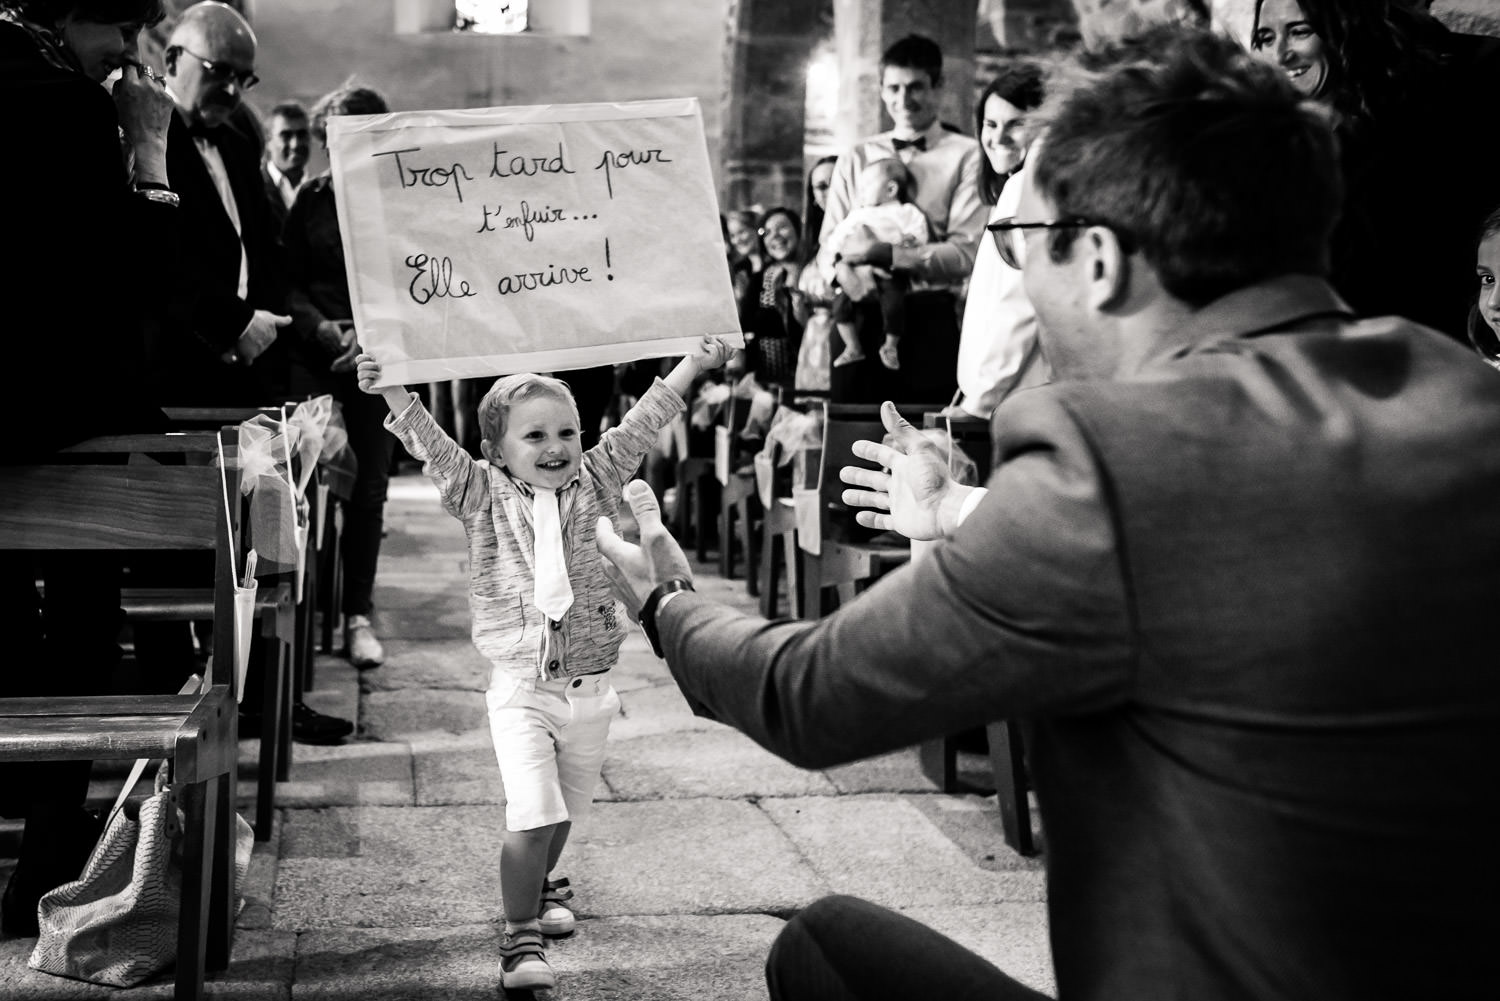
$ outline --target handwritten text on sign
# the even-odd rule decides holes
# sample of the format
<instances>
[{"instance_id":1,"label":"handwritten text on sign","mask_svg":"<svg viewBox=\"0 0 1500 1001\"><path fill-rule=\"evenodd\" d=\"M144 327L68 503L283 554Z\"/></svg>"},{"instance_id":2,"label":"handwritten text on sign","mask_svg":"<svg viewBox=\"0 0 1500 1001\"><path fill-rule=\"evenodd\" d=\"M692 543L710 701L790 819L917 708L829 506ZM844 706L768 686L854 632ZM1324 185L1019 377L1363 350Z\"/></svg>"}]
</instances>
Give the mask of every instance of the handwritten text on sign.
<instances>
[{"instance_id":1,"label":"handwritten text on sign","mask_svg":"<svg viewBox=\"0 0 1500 1001\"><path fill-rule=\"evenodd\" d=\"M570 105L340 117L329 120L330 153L357 329L363 346L377 356L390 383L582 367L689 352L703 333L740 339L697 102L689 99L608 105Z\"/></svg>"}]
</instances>

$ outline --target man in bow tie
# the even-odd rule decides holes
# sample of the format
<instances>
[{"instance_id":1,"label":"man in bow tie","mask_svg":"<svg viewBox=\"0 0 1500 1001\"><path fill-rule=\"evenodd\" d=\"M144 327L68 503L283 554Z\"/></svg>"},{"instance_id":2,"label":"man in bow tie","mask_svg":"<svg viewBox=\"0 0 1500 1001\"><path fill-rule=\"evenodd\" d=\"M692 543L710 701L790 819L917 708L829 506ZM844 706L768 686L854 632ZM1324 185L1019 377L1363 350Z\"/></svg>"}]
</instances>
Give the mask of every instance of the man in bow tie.
<instances>
[{"instance_id":1,"label":"man in bow tie","mask_svg":"<svg viewBox=\"0 0 1500 1001\"><path fill-rule=\"evenodd\" d=\"M256 37L243 16L223 3L207 2L189 7L172 33L165 51L166 83L177 109L168 133L167 168L181 199L182 240L175 256L170 299L148 342L154 376L161 380L162 399L170 404L252 405L270 402L286 391L286 351L276 343L280 329L288 323L275 245L277 235L260 175L258 145L230 122L246 90L255 84Z\"/></svg>"},{"instance_id":2,"label":"man in bow tie","mask_svg":"<svg viewBox=\"0 0 1500 1001\"><path fill-rule=\"evenodd\" d=\"M857 180L865 166L891 156L905 164L913 180L912 201L930 220L932 242L911 247L893 246L868 234L852 236L841 248L842 259L850 265L866 264L900 273L912 281L899 371L887 369L878 358L882 334L878 306L871 297L858 319L865 360L833 368L832 390L836 401L864 402L894 399L924 402L947 402L956 388L958 330L956 308L958 291L970 272L986 215L978 187L981 152L976 140L945 128L939 120L943 54L933 40L913 34L894 43L881 55L881 100L893 123L892 129L863 140L839 157L831 181L820 241L827 241L855 205Z\"/></svg>"}]
</instances>

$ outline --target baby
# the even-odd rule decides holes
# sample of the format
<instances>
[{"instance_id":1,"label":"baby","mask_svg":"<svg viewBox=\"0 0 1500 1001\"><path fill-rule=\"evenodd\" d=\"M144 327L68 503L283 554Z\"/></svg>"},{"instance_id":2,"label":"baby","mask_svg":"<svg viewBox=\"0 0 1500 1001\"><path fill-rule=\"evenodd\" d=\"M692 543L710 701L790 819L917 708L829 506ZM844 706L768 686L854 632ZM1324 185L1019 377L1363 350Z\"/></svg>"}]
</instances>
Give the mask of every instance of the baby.
<instances>
[{"instance_id":1,"label":"baby","mask_svg":"<svg viewBox=\"0 0 1500 1001\"><path fill-rule=\"evenodd\" d=\"M587 815L603 762L609 725L621 706L608 676L629 626L623 607L616 602L595 542L598 517L616 517L623 487L666 425L681 411L695 375L722 366L732 349L721 339L707 337L663 379L658 378L627 415L585 454L580 448L578 411L568 385L554 378L526 373L499 378L478 406L484 461L476 461L441 430L415 396L399 385L375 390L382 368L369 353L357 357L357 380L363 392L383 395L391 412L386 424L436 483L445 509L462 521L468 539L473 643L492 665L486 704L504 792L506 823L499 864L505 925L500 964L504 989L552 989L556 978L546 958L544 935L567 935L576 925L562 881L546 879L558 861L573 822Z\"/></svg>"},{"instance_id":2,"label":"baby","mask_svg":"<svg viewBox=\"0 0 1500 1001\"><path fill-rule=\"evenodd\" d=\"M851 266L840 259L841 250L851 235L863 230L875 239L896 246L912 246L929 242L930 232L927 218L911 201L914 182L907 168L898 158L883 158L867 164L858 175L855 194L859 204L837 226L819 250L818 263L826 281L839 283L840 291L833 301L831 314L845 348L832 363L841 367L864 359L855 327L851 289L873 286L881 308L885 338L879 354L883 365L892 370L899 369L898 345L905 326L904 302L909 281L867 265Z\"/></svg>"}]
</instances>

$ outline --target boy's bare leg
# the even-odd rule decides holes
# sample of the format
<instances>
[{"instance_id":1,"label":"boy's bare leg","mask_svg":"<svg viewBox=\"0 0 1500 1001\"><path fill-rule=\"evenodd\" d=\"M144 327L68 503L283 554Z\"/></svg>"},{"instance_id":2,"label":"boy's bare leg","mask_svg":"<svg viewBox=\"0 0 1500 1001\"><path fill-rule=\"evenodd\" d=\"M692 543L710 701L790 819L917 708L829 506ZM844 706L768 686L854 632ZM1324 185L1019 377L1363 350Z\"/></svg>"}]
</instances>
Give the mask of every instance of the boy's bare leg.
<instances>
[{"instance_id":1,"label":"boy's bare leg","mask_svg":"<svg viewBox=\"0 0 1500 1001\"><path fill-rule=\"evenodd\" d=\"M531 924L537 920L543 886L552 856L552 847L559 824L522 831L505 831L500 863L502 900L507 925Z\"/></svg>"},{"instance_id":2,"label":"boy's bare leg","mask_svg":"<svg viewBox=\"0 0 1500 1001\"><path fill-rule=\"evenodd\" d=\"M544 878L555 869L568 839L571 828L571 821L563 821L553 827L553 834L548 848Z\"/></svg>"}]
</instances>

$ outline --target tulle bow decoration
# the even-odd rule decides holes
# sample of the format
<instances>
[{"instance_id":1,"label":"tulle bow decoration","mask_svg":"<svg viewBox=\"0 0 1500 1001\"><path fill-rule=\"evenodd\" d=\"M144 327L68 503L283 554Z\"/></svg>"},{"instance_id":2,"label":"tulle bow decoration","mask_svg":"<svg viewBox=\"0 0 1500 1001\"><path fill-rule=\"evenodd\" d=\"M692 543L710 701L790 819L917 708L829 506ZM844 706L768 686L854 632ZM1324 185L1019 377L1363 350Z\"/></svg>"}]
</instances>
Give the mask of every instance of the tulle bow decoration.
<instances>
[{"instance_id":1,"label":"tulle bow decoration","mask_svg":"<svg viewBox=\"0 0 1500 1001\"><path fill-rule=\"evenodd\" d=\"M259 415L240 424L238 449L241 468L241 489L250 499L247 529L250 543L259 554L257 576L295 571L299 561L297 493L292 479L290 457L296 446L292 439L297 436L297 429L289 423L282 423L266 415Z\"/></svg>"}]
</instances>

